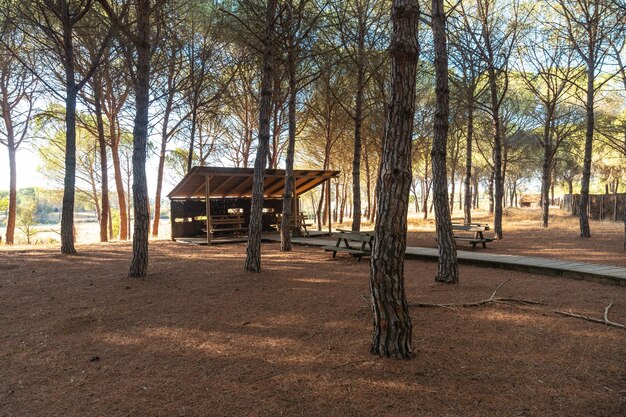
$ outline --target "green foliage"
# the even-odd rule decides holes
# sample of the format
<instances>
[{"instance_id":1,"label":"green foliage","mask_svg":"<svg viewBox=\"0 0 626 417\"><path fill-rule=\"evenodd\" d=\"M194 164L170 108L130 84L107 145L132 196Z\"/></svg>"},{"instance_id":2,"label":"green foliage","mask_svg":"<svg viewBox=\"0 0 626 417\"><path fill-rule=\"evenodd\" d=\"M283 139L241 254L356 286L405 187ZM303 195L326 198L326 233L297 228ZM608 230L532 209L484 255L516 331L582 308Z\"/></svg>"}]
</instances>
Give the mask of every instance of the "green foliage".
<instances>
[{"instance_id":1,"label":"green foliage","mask_svg":"<svg viewBox=\"0 0 626 417\"><path fill-rule=\"evenodd\" d=\"M23 198L17 208L17 228L26 236L27 244L31 244L31 238L39 232L35 229L35 225L38 223L37 212L37 202L36 198L26 197L28 198Z\"/></svg>"}]
</instances>

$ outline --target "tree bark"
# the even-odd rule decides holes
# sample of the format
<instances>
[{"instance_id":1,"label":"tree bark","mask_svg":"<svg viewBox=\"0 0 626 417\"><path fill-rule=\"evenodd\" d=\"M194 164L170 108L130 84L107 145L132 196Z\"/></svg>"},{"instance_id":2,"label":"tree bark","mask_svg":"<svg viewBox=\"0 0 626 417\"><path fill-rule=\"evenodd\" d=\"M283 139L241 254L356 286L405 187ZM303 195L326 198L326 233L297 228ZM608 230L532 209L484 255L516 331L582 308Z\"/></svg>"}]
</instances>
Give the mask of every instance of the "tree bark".
<instances>
[{"instance_id":1,"label":"tree bark","mask_svg":"<svg viewBox=\"0 0 626 417\"><path fill-rule=\"evenodd\" d=\"M74 245L74 214L75 192L76 158L76 104L77 92L74 69L74 54L72 34L72 25L68 16L63 22L63 45L66 56L64 61L66 96L66 112L65 116L66 132L65 167L63 201L61 219L61 253L70 254L76 252Z\"/></svg>"},{"instance_id":2,"label":"tree bark","mask_svg":"<svg viewBox=\"0 0 626 417\"><path fill-rule=\"evenodd\" d=\"M464 190L465 191L464 198L464 222L467 224L471 223L472 199L472 187L471 183L472 171L472 149L474 125L474 105L473 100L474 92L472 91L468 96L469 101L467 111L467 130L466 153L465 167Z\"/></svg>"},{"instance_id":3,"label":"tree bark","mask_svg":"<svg viewBox=\"0 0 626 417\"><path fill-rule=\"evenodd\" d=\"M126 202L126 193L124 187L124 183L119 155L119 145L116 143L111 143L111 153L114 171L114 176L120 214L120 218L119 227L120 225L119 236L119 240L127 240L129 228L128 223L128 212Z\"/></svg>"},{"instance_id":4,"label":"tree bark","mask_svg":"<svg viewBox=\"0 0 626 417\"><path fill-rule=\"evenodd\" d=\"M15 135L8 101L7 92L3 90L2 114L3 114L6 131L7 145L9 161L9 202L7 223L5 239L5 244L10 245L14 245L14 238L16 222L16 201L17 203L16 193L17 189L16 184L17 175L16 162L16 150Z\"/></svg>"},{"instance_id":5,"label":"tree bark","mask_svg":"<svg viewBox=\"0 0 626 417\"><path fill-rule=\"evenodd\" d=\"M380 209L375 221L375 236L371 260L370 286L374 319L374 333L370 351L378 355L400 359L409 359L412 355L413 349L411 344L412 326L406 301L404 286L404 262L406 245L407 217L411 181L411 141L415 108L415 94L417 61L419 50L417 37L419 24L419 6L416 0L393 0L392 9L393 33L390 46L391 64L391 99L385 132L377 189L377 205Z\"/></svg>"},{"instance_id":6,"label":"tree bark","mask_svg":"<svg viewBox=\"0 0 626 417\"><path fill-rule=\"evenodd\" d=\"M542 227L547 229L549 221L549 205L550 207L549 193L551 180L552 152L550 145L546 142L544 145L544 155L542 167L541 201L542 213Z\"/></svg>"},{"instance_id":7,"label":"tree bark","mask_svg":"<svg viewBox=\"0 0 626 417\"><path fill-rule=\"evenodd\" d=\"M488 181L488 194L489 206L488 210L489 214L493 214L494 212L494 202L495 204L494 195L494 171L492 168Z\"/></svg>"},{"instance_id":8,"label":"tree bark","mask_svg":"<svg viewBox=\"0 0 626 417\"><path fill-rule=\"evenodd\" d=\"M99 76L96 74L93 79L94 103L98 136L98 143L100 155L101 171L101 200L100 237L100 242L108 242L108 237L109 211L108 166L107 150L106 143L102 107L102 82Z\"/></svg>"},{"instance_id":9,"label":"tree bark","mask_svg":"<svg viewBox=\"0 0 626 417\"><path fill-rule=\"evenodd\" d=\"M248 240L244 270L251 272L261 272L261 248L262 226L263 193L264 177L270 138L270 121L272 109L272 96L273 54L272 39L273 25L276 7L276 0L267 0L265 30L263 42L263 70L259 116L259 135L257 151L254 168L252 198L252 204L248 232Z\"/></svg>"},{"instance_id":10,"label":"tree bark","mask_svg":"<svg viewBox=\"0 0 626 417\"><path fill-rule=\"evenodd\" d=\"M432 0L432 26L434 49L434 60L436 83L436 109L434 117L434 133L431 153L433 177L433 199L435 210L436 232L439 251L438 270L435 280L439 282L450 283L458 283L459 275L456 248L451 222L450 206L448 204L448 193L446 169L446 155L448 130L449 108L448 63L445 26L446 20L443 0Z\"/></svg>"},{"instance_id":11,"label":"tree bark","mask_svg":"<svg viewBox=\"0 0 626 417\"><path fill-rule=\"evenodd\" d=\"M167 144L169 135L168 130L170 115L172 111L175 89L171 84L171 80L174 70L170 70L168 77L168 83L170 83L167 99L164 111L159 157L159 161L157 173L157 179L154 212L155 214L153 219L152 232L152 236L158 239L159 227L161 199L165 160Z\"/></svg>"},{"instance_id":12,"label":"tree bark","mask_svg":"<svg viewBox=\"0 0 626 417\"><path fill-rule=\"evenodd\" d=\"M9 164L10 177L9 200L8 215L7 222L5 243L8 245L14 245L14 237L16 222L16 206L17 198L16 193L17 189L16 184L17 173L16 164L16 153L13 135L12 133L7 135L8 139L7 146L8 144Z\"/></svg>"},{"instance_id":13,"label":"tree bark","mask_svg":"<svg viewBox=\"0 0 626 417\"><path fill-rule=\"evenodd\" d=\"M361 152L362 148L361 139L363 115L363 102L365 86L365 59L364 54L365 44L365 21L359 23L359 30L357 46L357 87L355 96L354 133L353 177L353 212L356 214L353 216L351 230L356 231L360 230L362 213L361 200L360 174Z\"/></svg>"},{"instance_id":14,"label":"tree bark","mask_svg":"<svg viewBox=\"0 0 626 417\"><path fill-rule=\"evenodd\" d=\"M293 171L295 147L296 135L296 95L297 97L296 72L297 67L296 60L297 58L295 48L298 46L290 42L287 65L288 69L289 83L288 118L288 138L285 175L285 187L283 197L283 211L281 221L281 251L291 251L291 225L293 198L295 183ZM293 39L293 33L291 39Z\"/></svg>"},{"instance_id":15,"label":"tree bark","mask_svg":"<svg viewBox=\"0 0 626 417\"><path fill-rule=\"evenodd\" d=\"M136 6L137 22L136 62L135 101L136 110L133 133L133 154L132 158L133 174L133 195L134 217L133 246L133 255L130 266L129 277L142 277L147 274L148 262L149 208L149 200L145 167L147 155L147 145L149 110L149 104L151 44L150 39L150 20L151 8L149 0L137 0Z\"/></svg>"},{"instance_id":16,"label":"tree bark","mask_svg":"<svg viewBox=\"0 0 626 417\"><path fill-rule=\"evenodd\" d=\"M593 137L595 125L594 116L594 88L595 66L593 58L590 58L587 63L587 80L586 103L586 126L585 145L582 177L581 184L581 191L578 214L579 214L580 236L584 238L590 238L591 236L587 209L589 198L589 189L591 173L591 168L593 145ZM590 50L590 57L595 55Z\"/></svg>"}]
</instances>

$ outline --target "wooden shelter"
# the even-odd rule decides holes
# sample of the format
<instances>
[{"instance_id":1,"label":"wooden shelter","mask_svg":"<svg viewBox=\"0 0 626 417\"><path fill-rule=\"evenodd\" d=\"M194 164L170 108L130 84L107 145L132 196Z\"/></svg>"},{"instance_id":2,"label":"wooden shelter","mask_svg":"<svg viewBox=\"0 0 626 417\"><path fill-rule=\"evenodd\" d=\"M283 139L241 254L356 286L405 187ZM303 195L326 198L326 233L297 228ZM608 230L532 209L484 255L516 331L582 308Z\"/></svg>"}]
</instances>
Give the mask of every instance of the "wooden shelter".
<instances>
[{"instance_id":1,"label":"wooden shelter","mask_svg":"<svg viewBox=\"0 0 626 417\"><path fill-rule=\"evenodd\" d=\"M196 237L206 235L207 245L213 238L222 234L233 234L244 235L249 223L253 180L253 168L202 167L197 166L192 168L168 195L171 206L171 239ZM268 169L265 171L264 186L263 231L277 231L275 226L282 211L282 201L285 184L285 170ZM326 182L329 189L331 179L339 175L340 171L308 170L294 170L295 185L292 211L296 225L299 221L300 210L298 196ZM326 192L326 203L330 208L330 193ZM330 231L331 210L328 209L328 222Z\"/></svg>"}]
</instances>

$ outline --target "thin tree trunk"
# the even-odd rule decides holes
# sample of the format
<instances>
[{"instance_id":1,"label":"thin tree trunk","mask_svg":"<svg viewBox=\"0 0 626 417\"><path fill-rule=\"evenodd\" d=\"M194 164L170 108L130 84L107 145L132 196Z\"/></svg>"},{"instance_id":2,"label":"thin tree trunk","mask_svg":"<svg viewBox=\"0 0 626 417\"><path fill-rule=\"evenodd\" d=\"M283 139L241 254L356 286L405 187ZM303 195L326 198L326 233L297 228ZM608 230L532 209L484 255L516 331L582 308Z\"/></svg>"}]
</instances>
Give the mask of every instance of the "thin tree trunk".
<instances>
[{"instance_id":1,"label":"thin tree trunk","mask_svg":"<svg viewBox=\"0 0 626 417\"><path fill-rule=\"evenodd\" d=\"M136 110L133 133L133 154L132 158L133 174L133 194L134 216L133 247L133 255L130 266L129 277L144 277L147 273L148 261L149 209L148 203L149 199L148 194L146 173L147 143L149 114L150 64L151 47L150 40L150 0L137 0L136 4L138 41L136 45L137 60L136 67L135 104Z\"/></svg>"},{"instance_id":2,"label":"thin tree trunk","mask_svg":"<svg viewBox=\"0 0 626 417\"><path fill-rule=\"evenodd\" d=\"M324 199L326 183L323 183L321 189L320 197L316 212L318 231L321 231L323 223L322 222L322 211L324 203Z\"/></svg>"},{"instance_id":3,"label":"thin tree trunk","mask_svg":"<svg viewBox=\"0 0 626 417\"><path fill-rule=\"evenodd\" d=\"M61 252L65 254L77 253L74 246L74 213L75 191L76 153L76 132L75 128L76 96L77 95L73 80L74 76L73 69L67 69L66 76L73 81L67 82L66 105L66 137L65 170L63 200L61 219Z\"/></svg>"},{"instance_id":4,"label":"thin tree trunk","mask_svg":"<svg viewBox=\"0 0 626 417\"><path fill-rule=\"evenodd\" d=\"M113 144L111 147L111 153L114 171L114 176L120 214L120 218L119 225L120 223L119 238L121 240L127 240L129 227L128 224L129 217L126 202L126 193L124 187L124 183L119 155L119 148L117 144Z\"/></svg>"},{"instance_id":5,"label":"thin tree trunk","mask_svg":"<svg viewBox=\"0 0 626 417\"><path fill-rule=\"evenodd\" d=\"M467 132L466 151L464 187L465 194L464 199L464 222L467 224L471 223L472 197L472 188L471 184L472 172L472 147L473 141L474 121L473 91L472 91L470 100L467 111Z\"/></svg>"},{"instance_id":6,"label":"thin tree trunk","mask_svg":"<svg viewBox=\"0 0 626 417\"><path fill-rule=\"evenodd\" d=\"M503 184L502 161L502 139L501 132L502 132L497 93L497 82L494 69L490 68L489 72L490 76L490 86L493 124L492 126L494 138L493 161L493 183L494 193L493 191L494 206L493 210L494 216L494 232L496 239L503 239L502 221L503 206Z\"/></svg>"},{"instance_id":7,"label":"thin tree trunk","mask_svg":"<svg viewBox=\"0 0 626 417\"><path fill-rule=\"evenodd\" d=\"M590 238L591 236L587 209L589 198L589 189L591 173L591 168L593 145L593 138L595 122L594 119L594 84L595 68L593 59L588 59L587 82L586 109L586 130L582 180L581 181L581 191L578 214L579 214L580 236L584 238Z\"/></svg>"},{"instance_id":8,"label":"thin tree trunk","mask_svg":"<svg viewBox=\"0 0 626 417\"><path fill-rule=\"evenodd\" d=\"M355 98L354 131L353 179L353 212L356 214L353 216L351 230L354 231L359 231L361 222L361 200L360 177L361 147L362 149L361 136L363 116L363 102L365 86L365 58L364 54L365 48L365 25L363 21L359 22L357 50L357 86Z\"/></svg>"},{"instance_id":9,"label":"thin tree trunk","mask_svg":"<svg viewBox=\"0 0 626 417\"><path fill-rule=\"evenodd\" d=\"M550 205L549 194L551 179L550 173L551 169L552 149L547 141L544 145L544 155L542 167L541 201L542 213L542 227L547 229L549 221L549 207Z\"/></svg>"},{"instance_id":10,"label":"thin tree trunk","mask_svg":"<svg viewBox=\"0 0 626 417\"><path fill-rule=\"evenodd\" d=\"M369 147L365 146L364 151L364 157L366 180L366 196L367 200L366 211L366 218L369 222L373 219L372 212L371 186L371 176L369 159L369 153L368 148Z\"/></svg>"},{"instance_id":11,"label":"thin tree trunk","mask_svg":"<svg viewBox=\"0 0 626 417\"><path fill-rule=\"evenodd\" d=\"M459 274L455 240L452 230L450 208L448 204L448 193L446 169L446 156L448 129L449 105L448 65L445 27L446 19L443 0L432 0L432 28L435 57L434 61L436 81L436 109L434 119L434 133L431 154L433 178L433 199L435 210L436 232L439 251L438 270L435 280L439 282L450 283L456 283L459 279Z\"/></svg>"},{"instance_id":12,"label":"thin tree trunk","mask_svg":"<svg viewBox=\"0 0 626 417\"><path fill-rule=\"evenodd\" d=\"M16 154L13 133L6 135L9 137L7 143L8 147L9 159L10 182L8 216L7 222L5 243L8 245L14 245L14 237L16 221L16 203L17 199L16 193L17 189L16 184L17 173L16 166Z\"/></svg>"},{"instance_id":13,"label":"thin tree trunk","mask_svg":"<svg viewBox=\"0 0 626 417\"><path fill-rule=\"evenodd\" d=\"M3 93L3 104L2 102L4 120L6 131L8 155L9 159L9 174L10 178L9 183L9 202L7 223L5 239L5 244L10 245L14 245L14 239L16 220L16 193L17 189L16 184L17 175L16 164L16 154L15 135L13 126L13 122L10 116L10 111L7 97Z\"/></svg>"},{"instance_id":14,"label":"thin tree trunk","mask_svg":"<svg viewBox=\"0 0 626 417\"><path fill-rule=\"evenodd\" d=\"M390 47L391 63L391 97L376 192L377 196L377 206L381 208L376 218L374 243L371 259L370 285L374 318L374 332L371 350L374 354L401 359L411 358L413 349L411 341L412 327L404 287L404 262L406 245L407 217L411 180L411 140L413 128L417 60L419 51L417 39L419 23L419 6L416 0L393 0L392 9L393 33Z\"/></svg>"},{"instance_id":15,"label":"thin tree trunk","mask_svg":"<svg viewBox=\"0 0 626 417\"><path fill-rule=\"evenodd\" d=\"M250 217L248 241L244 269L251 272L261 272L261 248L262 226L263 193L264 177L270 138L270 121L272 109L272 90L273 60L272 39L273 25L276 7L276 0L267 0L265 31L263 43L263 72L261 88L261 97L259 113L259 131L257 153L255 161L252 196L252 204Z\"/></svg>"},{"instance_id":16,"label":"thin tree trunk","mask_svg":"<svg viewBox=\"0 0 626 417\"><path fill-rule=\"evenodd\" d=\"M157 173L157 179L155 199L153 224L152 227L152 236L157 239L159 232L160 209L161 203L161 197L164 173L164 168L168 136L168 130L169 120L172 109L174 97L174 91L170 90L168 93L168 97L164 111L164 116L161 135L161 140L159 156L159 161Z\"/></svg>"},{"instance_id":17,"label":"thin tree trunk","mask_svg":"<svg viewBox=\"0 0 626 417\"><path fill-rule=\"evenodd\" d=\"M451 216L454 211L454 198L456 189L455 174L454 169L451 169L450 180L450 186L449 207L449 212Z\"/></svg>"},{"instance_id":18,"label":"thin tree trunk","mask_svg":"<svg viewBox=\"0 0 626 417\"><path fill-rule=\"evenodd\" d=\"M100 77L96 74L93 79L94 93L94 102L98 136L98 144L100 153L101 173L101 207L102 205L100 224L100 242L108 242L108 227L110 223L109 211L108 166L107 149L104 129L104 125L101 99L102 83Z\"/></svg>"},{"instance_id":19,"label":"thin tree trunk","mask_svg":"<svg viewBox=\"0 0 626 417\"><path fill-rule=\"evenodd\" d=\"M288 112L288 139L286 160L285 181L285 187L283 197L283 209L281 223L281 251L291 251L291 225L293 198L295 184L293 171L295 147L296 135L296 98L297 94L296 75L297 64L296 63L296 46L291 41L288 56L289 89Z\"/></svg>"},{"instance_id":20,"label":"thin tree trunk","mask_svg":"<svg viewBox=\"0 0 626 417\"><path fill-rule=\"evenodd\" d=\"M493 214L494 212L494 202L495 204L494 195L494 171L492 168L488 182L488 194L489 206L488 210L489 214Z\"/></svg>"}]
</instances>

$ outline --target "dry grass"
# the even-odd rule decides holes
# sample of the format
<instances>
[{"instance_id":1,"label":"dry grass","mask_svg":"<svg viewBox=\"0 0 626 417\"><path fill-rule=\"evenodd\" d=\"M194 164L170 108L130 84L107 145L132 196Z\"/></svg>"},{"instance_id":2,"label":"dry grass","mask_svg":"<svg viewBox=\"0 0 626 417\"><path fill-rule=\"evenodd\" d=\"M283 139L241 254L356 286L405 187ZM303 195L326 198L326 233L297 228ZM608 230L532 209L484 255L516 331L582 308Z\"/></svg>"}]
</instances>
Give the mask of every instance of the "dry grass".
<instances>
[{"instance_id":1,"label":"dry grass","mask_svg":"<svg viewBox=\"0 0 626 417\"><path fill-rule=\"evenodd\" d=\"M462 309L411 309L416 357L410 361L383 360L368 354L372 317L360 295L368 293L368 265L343 256L333 260L319 249L297 248L291 255L278 252L276 244L265 244L262 274L242 273L245 245L202 247L159 241L151 245L150 275L145 279L127 279L131 245L126 243L80 246L78 256L59 256L57 249L3 250L0 254L0 416L380 416L526 416L615 417L626 413L625 331L553 314L556 308L600 316L604 306L613 301L612 320L626 323L626 288L513 272L461 266L461 284L453 286L434 283L436 263L406 261L406 289L409 299L422 302L454 302L486 298L505 277L512 279L501 291L501 295L543 300L546 305L524 308L501 305Z\"/></svg>"},{"instance_id":2,"label":"dry grass","mask_svg":"<svg viewBox=\"0 0 626 417\"><path fill-rule=\"evenodd\" d=\"M623 246L624 238L624 224L619 222L605 221L591 221L590 225L592 234L592 239L579 238L579 229L578 218L567 215L563 210L551 209L550 223L547 229L540 226L540 209L532 208L530 209L506 209L503 224L504 239L488 245L487 249L477 248L476 250L491 253L546 257L581 262L626 266L626 253ZM436 247L433 219L426 220L411 218L408 240L408 246ZM487 223L493 227L493 219L485 212L478 212L473 217L473 221ZM452 220L462 222L462 213L457 211ZM460 244L459 249L472 250L470 245Z\"/></svg>"}]
</instances>

